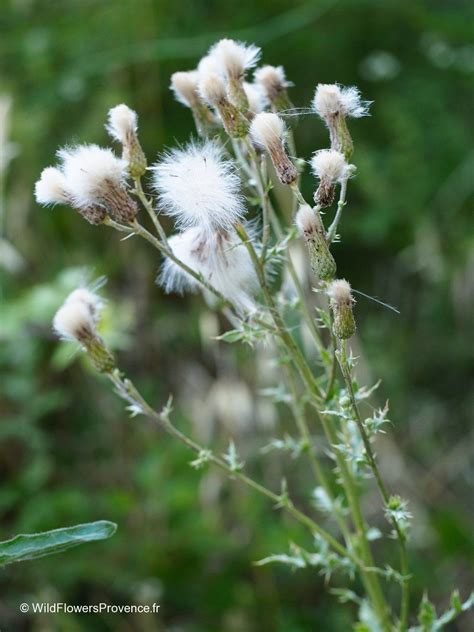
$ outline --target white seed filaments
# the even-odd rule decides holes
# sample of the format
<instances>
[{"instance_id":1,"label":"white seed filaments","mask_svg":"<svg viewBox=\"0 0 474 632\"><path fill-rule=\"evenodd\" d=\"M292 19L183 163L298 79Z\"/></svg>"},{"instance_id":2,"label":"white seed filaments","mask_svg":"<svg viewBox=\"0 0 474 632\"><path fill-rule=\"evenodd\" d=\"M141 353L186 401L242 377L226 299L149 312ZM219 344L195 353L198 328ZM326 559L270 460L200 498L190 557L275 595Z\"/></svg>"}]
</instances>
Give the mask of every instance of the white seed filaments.
<instances>
[{"instance_id":1,"label":"white seed filaments","mask_svg":"<svg viewBox=\"0 0 474 632\"><path fill-rule=\"evenodd\" d=\"M356 325L353 313L353 307L355 300L352 295L350 283L343 279L338 279L329 284L327 289L327 293L334 319L333 328L334 335L340 339L348 339L356 332Z\"/></svg>"},{"instance_id":2,"label":"white seed filaments","mask_svg":"<svg viewBox=\"0 0 474 632\"><path fill-rule=\"evenodd\" d=\"M229 39L222 39L213 46L209 52L209 56L212 60L215 70L223 76L225 80L227 95L232 104L236 106L241 112L246 112L249 107L248 97L243 84L246 71L255 65L260 57L261 51L258 47Z\"/></svg>"},{"instance_id":3,"label":"white seed filaments","mask_svg":"<svg viewBox=\"0 0 474 632\"><path fill-rule=\"evenodd\" d=\"M131 176L137 178L141 177L145 173L147 164L145 156L139 142L137 134L138 126L138 118L137 113L124 104L120 104L109 110L106 128L111 137L122 144L123 150L123 158L128 165L128 169Z\"/></svg>"},{"instance_id":4,"label":"white seed filaments","mask_svg":"<svg viewBox=\"0 0 474 632\"><path fill-rule=\"evenodd\" d=\"M334 199L335 185L349 178L353 171L353 166L347 163L344 156L341 152L330 149L316 151L311 160L311 165L314 175L320 180L320 184L314 195L314 199L316 204L321 207L326 207L331 205Z\"/></svg>"},{"instance_id":5,"label":"white seed filaments","mask_svg":"<svg viewBox=\"0 0 474 632\"><path fill-rule=\"evenodd\" d=\"M281 183L287 185L291 185L296 181L298 174L295 167L289 158L285 150L285 144L287 132L284 122L276 113L263 112L254 117L250 129L250 134L256 145L266 150L270 156L276 172Z\"/></svg>"},{"instance_id":6,"label":"white seed filaments","mask_svg":"<svg viewBox=\"0 0 474 632\"><path fill-rule=\"evenodd\" d=\"M117 158L111 150L92 145L81 145L64 149L57 152L62 163L62 168L73 204L79 208L84 208L98 206L103 207L114 220L128 224L132 222L138 211L135 201L131 199L126 190L125 183L127 172L127 161Z\"/></svg>"},{"instance_id":7,"label":"white seed filaments","mask_svg":"<svg viewBox=\"0 0 474 632\"><path fill-rule=\"evenodd\" d=\"M287 89L294 85L286 79L284 68L282 66L274 67L276 66L265 65L254 72L254 82L261 87L265 94L274 111L279 111L287 109L292 106L291 102L288 96Z\"/></svg>"},{"instance_id":8,"label":"white seed filaments","mask_svg":"<svg viewBox=\"0 0 474 632\"><path fill-rule=\"evenodd\" d=\"M77 210L90 224L99 224L103 222L107 215L105 208L96 204L80 205L75 201L70 190L65 176L62 170L56 167L47 167L42 172L40 178L35 184L35 198L38 203L44 206L49 206L57 204L66 204L71 206Z\"/></svg>"},{"instance_id":9,"label":"white seed filaments","mask_svg":"<svg viewBox=\"0 0 474 632\"><path fill-rule=\"evenodd\" d=\"M56 313L53 320L53 329L60 339L77 341L88 354L96 369L101 372L111 372L116 366L114 358L103 342L97 331L102 305L102 301L96 294L85 288L78 288L71 293Z\"/></svg>"},{"instance_id":10,"label":"white seed filaments","mask_svg":"<svg viewBox=\"0 0 474 632\"><path fill-rule=\"evenodd\" d=\"M226 131L231 138L242 138L247 135L249 125L247 119L239 108L229 99L225 79L217 72L208 69L199 71L199 93L204 102L214 109L220 118ZM248 103L247 98L244 94L246 100L245 111L248 107Z\"/></svg>"},{"instance_id":11,"label":"white seed filaments","mask_svg":"<svg viewBox=\"0 0 474 632\"><path fill-rule=\"evenodd\" d=\"M178 101L187 107L191 109L197 130L200 136L206 136L216 125L216 118L203 100L199 92L199 73L196 69L191 71L185 71L175 72L171 77L171 83L170 87Z\"/></svg>"},{"instance_id":12,"label":"white seed filaments","mask_svg":"<svg viewBox=\"0 0 474 632\"><path fill-rule=\"evenodd\" d=\"M359 118L368 115L368 110L370 102L362 100L358 88L354 87L343 87L336 84L318 84L315 93L312 104L313 110L323 119L327 126L330 134L331 148L341 152L347 160L351 155L353 150L353 143L345 121L347 117Z\"/></svg>"},{"instance_id":13,"label":"white seed filaments","mask_svg":"<svg viewBox=\"0 0 474 632\"><path fill-rule=\"evenodd\" d=\"M160 201L162 212L175 218L180 227L198 226L210 232L221 229L228 230L243 216L244 210L243 200L240 194L240 181L232 163L223 157L221 150L215 142L208 141L203 143L190 144L184 149L173 150L152 167L154 188L160 196Z\"/></svg>"},{"instance_id":14,"label":"white seed filaments","mask_svg":"<svg viewBox=\"0 0 474 632\"><path fill-rule=\"evenodd\" d=\"M213 287L241 313L251 313L257 308L253 296L257 292L258 282L255 270L247 250L233 232L218 231L211 233L198 227L193 227L171 237L168 241L169 246L175 257L212 284ZM167 293L172 292L196 291L202 288L201 284L172 260L167 258L159 275L158 281ZM208 298L216 299L209 292L205 291Z\"/></svg>"}]
</instances>

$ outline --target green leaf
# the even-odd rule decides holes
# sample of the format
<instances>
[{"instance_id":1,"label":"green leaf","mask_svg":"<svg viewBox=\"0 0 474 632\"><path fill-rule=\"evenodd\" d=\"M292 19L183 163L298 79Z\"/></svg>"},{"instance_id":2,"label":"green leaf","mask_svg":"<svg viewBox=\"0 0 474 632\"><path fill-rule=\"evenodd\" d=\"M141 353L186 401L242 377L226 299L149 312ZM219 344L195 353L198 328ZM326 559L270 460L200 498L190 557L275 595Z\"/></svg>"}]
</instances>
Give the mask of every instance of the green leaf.
<instances>
[{"instance_id":1,"label":"green leaf","mask_svg":"<svg viewBox=\"0 0 474 632\"><path fill-rule=\"evenodd\" d=\"M87 542L106 539L112 536L117 528L117 524L103 520L69 527L62 528L35 534L20 534L9 540L0 542L0 567L15 562L34 559L48 555L61 552L78 545Z\"/></svg>"}]
</instances>

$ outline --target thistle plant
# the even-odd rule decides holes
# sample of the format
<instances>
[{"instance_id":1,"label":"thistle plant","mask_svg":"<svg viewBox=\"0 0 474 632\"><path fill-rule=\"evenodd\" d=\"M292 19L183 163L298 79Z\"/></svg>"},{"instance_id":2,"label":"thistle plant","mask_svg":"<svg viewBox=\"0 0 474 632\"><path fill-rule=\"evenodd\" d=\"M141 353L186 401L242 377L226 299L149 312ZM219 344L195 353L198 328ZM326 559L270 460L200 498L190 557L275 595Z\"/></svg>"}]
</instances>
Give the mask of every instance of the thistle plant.
<instances>
[{"instance_id":1,"label":"thistle plant","mask_svg":"<svg viewBox=\"0 0 474 632\"><path fill-rule=\"evenodd\" d=\"M195 69L173 74L170 87L179 102L191 110L198 138L179 148L164 151L149 168L139 140L137 114L123 103L110 110L106 127L113 140L121 144L121 155L95 145L71 146L58 151L59 165L45 169L35 187L39 204L68 204L89 222L143 239L162 256L157 282L166 293L201 292L209 309L222 311L229 325L219 338L229 343L247 343L258 353L261 344L272 350L279 367L283 386L274 385L275 403L284 398L293 414L295 434L261 446L262 460L270 451L288 451L307 463L307 506L297 508L286 480L272 490L251 476L232 438L224 455L211 445L202 445L173 424L171 398L158 410L148 404L99 334L102 300L85 286L68 296L54 318L54 329L61 338L75 339L90 358L95 368L108 378L132 415L144 415L193 453L193 468L217 467L232 480L261 495L305 527L311 536L311 546L292 543L288 552L271 553L257 564L279 562L295 568L313 567L328 580L337 575L338 587L332 590L342 602L355 604L358 617L355 630L378 631L437 630L472 604L472 597L463 603L454 592L451 609L439 618L425 596L416 623L410 601L409 531L411 515L406 503L385 480L376 452L376 440L388 421L388 407L378 408L367 418L364 403L377 388L361 386L356 379L356 361L349 344L356 331L356 303L349 281L339 278L332 246L338 236L349 184L357 169L349 161L354 150L348 120L366 115L370 104L362 100L358 88L318 84L309 111L324 121L329 133L329 147L317 148L309 161L314 192L311 201L301 194L300 183L306 161L297 156L293 134L285 119L295 114L288 92L292 85L281 66L255 68L253 84L247 75L261 57L259 48L225 39L214 45ZM387 519L384 530L370 524L362 509L361 497L369 486L377 487L380 500L379 513ZM307 294L289 248L294 241L304 242L314 293ZM400 559L395 568L376 556L373 541L385 537ZM296 301L285 301L282 279L290 278ZM168 235L162 224L163 216L174 220L175 232ZM280 186L288 190L288 196L274 195ZM144 193L143 177L153 196ZM309 340L301 335L303 328L311 334ZM398 600L392 586L398 586Z\"/></svg>"}]
</instances>

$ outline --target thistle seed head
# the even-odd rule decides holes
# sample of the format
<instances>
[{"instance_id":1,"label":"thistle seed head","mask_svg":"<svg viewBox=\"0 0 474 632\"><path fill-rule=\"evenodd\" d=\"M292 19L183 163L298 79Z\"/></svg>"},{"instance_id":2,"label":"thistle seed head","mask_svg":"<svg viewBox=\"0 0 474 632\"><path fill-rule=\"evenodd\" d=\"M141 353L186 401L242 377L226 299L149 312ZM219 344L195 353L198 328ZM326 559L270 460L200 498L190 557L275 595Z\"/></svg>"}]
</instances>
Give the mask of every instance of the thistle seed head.
<instances>
[{"instance_id":1,"label":"thistle seed head","mask_svg":"<svg viewBox=\"0 0 474 632\"><path fill-rule=\"evenodd\" d=\"M334 335L340 339L348 339L356 332L356 325L353 313L353 307L355 300L352 295L350 283L343 279L338 279L329 284L327 289L327 293L334 319L333 328Z\"/></svg>"}]
</instances>

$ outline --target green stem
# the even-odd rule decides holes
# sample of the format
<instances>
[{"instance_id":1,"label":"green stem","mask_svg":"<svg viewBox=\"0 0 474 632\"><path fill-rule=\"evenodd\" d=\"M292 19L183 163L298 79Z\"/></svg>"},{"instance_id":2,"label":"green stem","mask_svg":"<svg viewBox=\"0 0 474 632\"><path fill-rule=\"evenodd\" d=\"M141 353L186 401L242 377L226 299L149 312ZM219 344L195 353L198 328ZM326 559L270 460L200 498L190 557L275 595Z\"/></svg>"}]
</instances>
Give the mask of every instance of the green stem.
<instances>
[{"instance_id":1,"label":"green stem","mask_svg":"<svg viewBox=\"0 0 474 632\"><path fill-rule=\"evenodd\" d=\"M342 216L343 210L346 204L347 178L341 182L340 195L338 203L337 208L336 214L333 221L329 227L326 236L328 244L332 243L336 237L338 225Z\"/></svg>"},{"instance_id":2,"label":"green stem","mask_svg":"<svg viewBox=\"0 0 474 632\"><path fill-rule=\"evenodd\" d=\"M151 219L158 234L162 242L167 246L167 237L165 232L161 224L150 200L146 196L143 190L140 177L134 179L135 188L134 192L137 196L146 210Z\"/></svg>"},{"instance_id":3,"label":"green stem","mask_svg":"<svg viewBox=\"0 0 474 632\"><path fill-rule=\"evenodd\" d=\"M343 516L336 506L336 502L328 480L321 467L315 453L314 448L306 418L304 411L304 404L300 402L294 378L291 371L288 367L284 367L284 370L291 395L291 409L301 437L303 441L307 451L314 476L326 493L334 509L334 516L343 535L347 545L350 546L351 540L351 535Z\"/></svg>"},{"instance_id":4,"label":"green stem","mask_svg":"<svg viewBox=\"0 0 474 632\"><path fill-rule=\"evenodd\" d=\"M351 372L347 358L347 351L345 341L340 341L338 353L338 358L351 404L352 411L361 436L369 463L375 478L381 496L386 507L389 505L390 495L383 480L367 433L362 419L353 388ZM402 583L401 589L402 593L401 598L400 630L405 630L407 626L409 607L409 584L408 577L409 573L408 560L406 548L406 538L396 518L392 516L391 521L398 539L400 551L400 561L401 573L405 579Z\"/></svg>"},{"instance_id":5,"label":"green stem","mask_svg":"<svg viewBox=\"0 0 474 632\"><path fill-rule=\"evenodd\" d=\"M113 372L107 374L119 393L127 402L135 404L144 415L158 423L162 429L182 443L192 451L199 456L205 455L205 460L217 466L231 478L236 479L274 502L276 506L281 507L296 520L310 530L312 534L317 534L327 542L333 550L341 555L350 559L358 568L363 564L358 558L327 531L294 506L291 500L273 492L245 474L240 470L233 468L223 459L214 455L211 451L206 449L176 428L169 420L167 412L158 412L149 405L130 380L124 378L116 368Z\"/></svg>"},{"instance_id":6,"label":"green stem","mask_svg":"<svg viewBox=\"0 0 474 632\"><path fill-rule=\"evenodd\" d=\"M255 268L264 297L280 336L287 348L312 398L312 402L317 412L330 446L337 444L337 437L333 427L319 411L319 404L322 394L306 361L289 333L269 291L261 264L244 228L239 223L236 227L236 232L246 246ZM336 450L335 457L342 476L344 487L350 506L365 568L361 568L361 574L365 585L383 629L388 632L390 628L388 610L378 577L367 569L375 566L366 534L366 529L362 514L354 481L342 456Z\"/></svg>"},{"instance_id":7,"label":"green stem","mask_svg":"<svg viewBox=\"0 0 474 632\"><path fill-rule=\"evenodd\" d=\"M291 354L293 360L304 380L312 385L313 392L318 394L319 399L322 394L314 378L313 374L296 342L288 331L281 315L268 288L262 263L259 259L257 254L244 228L240 223L235 226L237 233L246 247L256 271L260 286L266 303L280 337L283 341Z\"/></svg>"}]
</instances>

